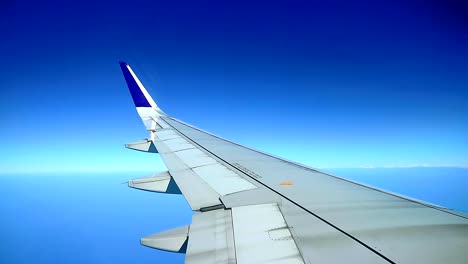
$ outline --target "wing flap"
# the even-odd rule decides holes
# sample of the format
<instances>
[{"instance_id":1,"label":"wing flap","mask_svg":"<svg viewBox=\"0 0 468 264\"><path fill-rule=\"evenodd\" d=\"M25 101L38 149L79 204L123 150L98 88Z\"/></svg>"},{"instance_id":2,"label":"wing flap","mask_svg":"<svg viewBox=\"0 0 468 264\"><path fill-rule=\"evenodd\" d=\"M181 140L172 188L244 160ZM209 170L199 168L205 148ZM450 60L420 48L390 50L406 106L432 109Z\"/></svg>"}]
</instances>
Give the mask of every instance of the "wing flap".
<instances>
[{"instance_id":1,"label":"wing flap","mask_svg":"<svg viewBox=\"0 0 468 264\"><path fill-rule=\"evenodd\" d=\"M236 207L229 209L221 209L195 214L192 219L192 224L190 225L188 237L188 244L185 261L190 264L207 263L282 263L295 264L304 263L299 250L296 245L292 235L277 204L271 203Z\"/></svg>"},{"instance_id":2,"label":"wing flap","mask_svg":"<svg viewBox=\"0 0 468 264\"><path fill-rule=\"evenodd\" d=\"M281 212L277 204L272 203L270 204L262 204L236 207L232 208L233 227L235 231L235 238L237 263L241 264L246 263L278 263L299 264L304 262Z\"/></svg>"},{"instance_id":3,"label":"wing flap","mask_svg":"<svg viewBox=\"0 0 468 264\"><path fill-rule=\"evenodd\" d=\"M192 219L192 224L190 225L188 246L185 261L186 263L195 264L201 264L236 263L234 243L234 236L232 226L232 221L231 210L218 209L218 210L195 214Z\"/></svg>"},{"instance_id":4,"label":"wing flap","mask_svg":"<svg viewBox=\"0 0 468 264\"><path fill-rule=\"evenodd\" d=\"M221 163L200 150L177 132L171 129L165 129L154 131L153 141L157 149L171 174L193 210L200 210L201 208L208 207L220 204L219 198L225 195L257 188L256 186L239 175ZM158 124L164 125L164 121L159 119Z\"/></svg>"},{"instance_id":5,"label":"wing flap","mask_svg":"<svg viewBox=\"0 0 468 264\"><path fill-rule=\"evenodd\" d=\"M219 163L215 163L207 165L194 168L193 167L193 171L204 181L209 185L221 196L229 194L257 188L257 187L248 181L242 178L237 174L223 165Z\"/></svg>"},{"instance_id":6,"label":"wing flap","mask_svg":"<svg viewBox=\"0 0 468 264\"><path fill-rule=\"evenodd\" d=\"M199 210L202 208L220 204L219 195L192 170L176 156L174 152L171 152L163 142L155 138L154 142L162 158L174 180L187 201L192 210Z\"/></svg>"}]
</instances>

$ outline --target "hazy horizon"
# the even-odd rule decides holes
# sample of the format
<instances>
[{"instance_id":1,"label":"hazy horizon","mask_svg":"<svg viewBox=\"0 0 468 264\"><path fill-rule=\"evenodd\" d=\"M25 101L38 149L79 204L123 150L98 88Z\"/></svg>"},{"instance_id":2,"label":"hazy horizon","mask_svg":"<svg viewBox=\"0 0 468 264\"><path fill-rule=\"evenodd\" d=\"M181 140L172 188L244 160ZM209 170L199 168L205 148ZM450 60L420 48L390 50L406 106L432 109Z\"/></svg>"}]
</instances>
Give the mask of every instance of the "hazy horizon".
<instances>
[{"instance_id":1,"label":"hazy horizon","mask_svg":"<svg viewBox=\"0 0 468 264\"><path fill-rule=\"evenodd\" d=\"M192 212L183 196L154 193L128 188L125 181L147 175L138 173L63 174L58 173L48 175L26 174L2 175L3 184L7 187L0 193L2 217L0 221L0 234L5 242L0 249L0 263L118 263L183 263L184 255L151 249L140 245L138 241L141 237L176 227L190 224ZM388 168L386 169L338 169L326 171L336 175L387 190L468 213L468 197L465 193L465 188L468 184L468 169L460 168Z\"/></svg>"}]
</instances>

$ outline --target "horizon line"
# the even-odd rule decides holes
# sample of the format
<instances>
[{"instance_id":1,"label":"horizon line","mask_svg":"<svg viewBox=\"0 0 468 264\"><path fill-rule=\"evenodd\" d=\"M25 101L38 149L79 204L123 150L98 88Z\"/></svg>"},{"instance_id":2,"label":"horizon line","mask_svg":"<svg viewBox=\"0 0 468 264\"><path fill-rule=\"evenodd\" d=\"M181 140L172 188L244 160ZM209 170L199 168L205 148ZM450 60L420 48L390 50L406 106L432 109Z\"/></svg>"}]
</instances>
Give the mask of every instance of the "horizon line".
<instances>
[{"instance_id":1,"label":"horizon line","mask_svg":"<svg viewBox=\"0 0 468 264\"><path fill-rule=\"evenodd\" d=\"M79 169L75 170L65 169L62 170L60 169L50 170L8 170L0 171L0 175L3 174L44 174L49 173L53 174L66 173L99 173L101 174L116 173L120 174L125 173L137 173L154 174L160 172L167 171L166 169L160 170L156 169L150 170L129 170L95 169ZM415 165L399 165L377 166L367 165L348 167L350 166L336 167L338 166L324 167L313 167L320 170L335 169L388 169L421 168L453 168L468 169L468 165L438 165L420 164Z\"/></svg>"}]
</instances>

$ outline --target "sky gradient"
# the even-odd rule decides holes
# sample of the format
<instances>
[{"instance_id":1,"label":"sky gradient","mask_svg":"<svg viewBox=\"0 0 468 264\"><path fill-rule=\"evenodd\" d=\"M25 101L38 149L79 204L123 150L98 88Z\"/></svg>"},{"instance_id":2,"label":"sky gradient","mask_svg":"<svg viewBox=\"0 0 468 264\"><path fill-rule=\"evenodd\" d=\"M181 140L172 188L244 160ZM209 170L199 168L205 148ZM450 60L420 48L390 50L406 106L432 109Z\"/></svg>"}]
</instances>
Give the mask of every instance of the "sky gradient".
<instances>
[{"instance_id":1,"label":"sky gradient","mask_svg":"<svg viewBox=\"0 0 468 264\"><path fill-rule=\"evenodd\" d=\"M146 133L138 118L117 62L122 59L130 64L162 109L172 116L228 139L315 167L325 168L338 167L468 166L468 160L468 73L468 37L466 7L461 1L375 1L279 2L275 1L255 2L198 1L194 3L175 1L94 2L80 1L66 3L62 1L2 1L0 11L2 63L0 67L2 94L0 101L2 124L0 171L9 173L43 171L155 171L161 162L153 156L125 150L122 144L147 137Z\"/></svg>"},{"instance_id":2,"label":"sky gradient","mask_svg":"<svg viewBox=\"0 0 468 264\"><path fill-rule=\"evenodd\" d=\"M142 139L148 136L137 114L118 64L121 59L129 63L162 109L172 116L227 139L350 179L468 213L466 189L468 177L468 8L464 1L204 1L22 1L0 1L1 58L0 69L0 118L1 122L0 175L5 186L0 193L0 238L0 263L183 263L184 256L139 246L140 237L191 223L192 212L182 196L158 194L133 190L120 183L166 169L159 156L124 149L125 143Z\"/></svg>"}]
</instances>

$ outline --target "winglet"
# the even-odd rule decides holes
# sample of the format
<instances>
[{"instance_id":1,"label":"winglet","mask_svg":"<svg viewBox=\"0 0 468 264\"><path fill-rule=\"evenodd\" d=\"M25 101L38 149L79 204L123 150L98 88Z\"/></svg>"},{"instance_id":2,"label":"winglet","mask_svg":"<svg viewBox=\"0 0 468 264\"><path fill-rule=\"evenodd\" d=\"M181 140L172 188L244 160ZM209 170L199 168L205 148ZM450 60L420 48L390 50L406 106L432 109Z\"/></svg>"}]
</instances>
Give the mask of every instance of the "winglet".
<instances>
[{"instance_id":1,"label":"winglet","mask_svg":"<svg viewBox=\"0 0 468 264\"><path fill-rule=\"evenodd\" d=\"M162 112L156 104L143 85L131 68L126 62L120 61L119 63L127 84L133 99L134 103L136 107L151 107L161 112Z\"/></svg>"}]
</instances>

